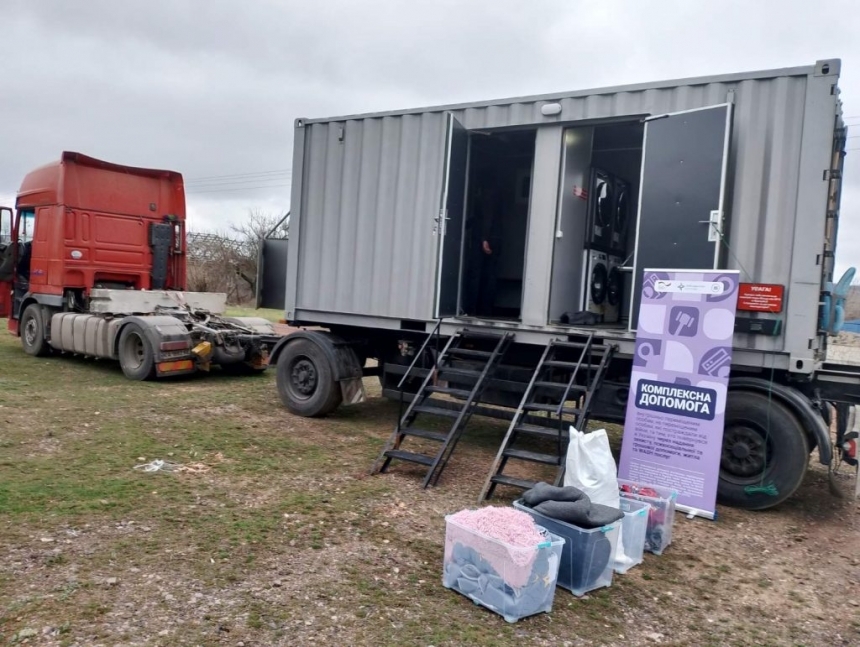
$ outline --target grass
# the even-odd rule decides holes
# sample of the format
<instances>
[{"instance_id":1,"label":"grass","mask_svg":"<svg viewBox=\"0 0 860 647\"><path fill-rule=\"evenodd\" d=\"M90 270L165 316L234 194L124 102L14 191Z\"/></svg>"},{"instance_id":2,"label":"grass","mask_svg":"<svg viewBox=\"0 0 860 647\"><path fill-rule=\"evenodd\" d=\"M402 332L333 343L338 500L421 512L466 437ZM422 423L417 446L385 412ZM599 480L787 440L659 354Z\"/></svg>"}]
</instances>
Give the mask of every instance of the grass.
<instances>
[{"instance_id":1,"label":"grass","mask_svg":"<svg viewBox=\"0 0 860 647\"><path fill-rule=\"evenodd\" d=\"M230 306L225 313L229 316L240 317L260 317L276 323L284 319L284 313L282 310L268 309L259 309L250 307Z\"/></svg>"},{"instance_id":2,"label":"grass","mask_svg":"<svg viewBox=\"0 0 860 647\"><path fill-rule=\"evenodd\" d=\"M395 423L398 407L377 397L323 421L290 416L277 401L273 374L240 379L214 374L162 382L130 383L114 363L72 358L32 358L24 355L14 337L0 334L0 546L0 644L13 644L17 636L39 631L27 644L66 645L137 643L151 645L290 644L441 645L606 644L650 644L643 632L662 631L666 644L767 644L754 630L757 617L773 617L774 609L818 604L828 618L851 617L850 613L836 614L823 592L781 593L779 581L751 566L762 556L756 543L723 549L736 539L735 523L751 524L752 515L729 510L722 524L680 522L675 543L663 557L647 556L644 564L582 601L559 588L553 612L511 625L440 586L445 514L473 504L505 428L503 422L475 420L435 490L423 491L413 473L398 467L392 474L370 477L366 472ZM837 631L857 636L858 627L804 617L769 627L768 641L794 640L820 644ZM205 465L209 471L197 473L147 473L133 468L154 459ZM760 517L788 536L777 557L806 556L785 530L803 522L797 515ZM379 395L375 380L367 379L370 395ZM741 584L734 574L743 573L750 582Z\"/></svg>"}]
</instances>

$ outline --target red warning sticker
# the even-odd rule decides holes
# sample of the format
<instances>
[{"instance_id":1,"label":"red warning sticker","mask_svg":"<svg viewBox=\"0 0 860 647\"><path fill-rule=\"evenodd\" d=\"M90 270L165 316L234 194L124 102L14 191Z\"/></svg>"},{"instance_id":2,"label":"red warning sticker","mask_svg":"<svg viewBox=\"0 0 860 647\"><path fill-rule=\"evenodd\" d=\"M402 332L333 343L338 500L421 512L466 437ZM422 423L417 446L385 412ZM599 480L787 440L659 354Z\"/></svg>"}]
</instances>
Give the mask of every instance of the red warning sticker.
<instances>
[{"instance_id":1,"label":"red warning sticker","mask_svg":"<svg viewBox=\"0 0 860 647\"><path fill-rule=\"evenodd\" d=\"M784 286L776 284L763 284L741 283L739 292L737 309L741 311L754 312L779 313L783 311L784 297Z\"/></svg>"}]
</instances>

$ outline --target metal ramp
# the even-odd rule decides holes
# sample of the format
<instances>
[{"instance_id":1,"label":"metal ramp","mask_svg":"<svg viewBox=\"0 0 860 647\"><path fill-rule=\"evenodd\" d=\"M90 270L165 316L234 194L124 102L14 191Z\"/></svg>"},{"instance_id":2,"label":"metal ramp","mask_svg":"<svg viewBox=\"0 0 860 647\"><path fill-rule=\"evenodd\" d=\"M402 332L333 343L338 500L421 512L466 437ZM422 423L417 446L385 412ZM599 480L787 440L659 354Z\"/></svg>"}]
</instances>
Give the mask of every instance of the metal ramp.
<instances>
[{"instance_id":1,"label":"metal ramp","mask_svg":"<svg viewBox=\"0 0 860 647\"><path fill-rule=\"evenodd\" d=\"M394 459L427 466L423 487L436 484L456 445L472 415L494 371L515 336L510 332L485 332L465 329L453 334L438 357L434 369L429 371L421 386L404 413L401 389L401 414L397 426L373 467L371 473L386 472ZM428 453L403 449L403 443L409 438L441 443L437 451ZM454 420L446 432L425 428L433 425L421 425L426 417L442 417ZM437 385L437 380L456 381L458 386L465 384L464 388ZM414 363L400 381L400 388L410 376ZM416 357L422 356L432 333Z\"/></svg>"},{"instance_id":2,"label":"metal ramp","mask_svg":"<svg viewBox=\"0 0 860 647\"><path fill-rule=\"evenodd\" d=\"M561 485L564 473L564 460L569 436L568 429L571 425L583 431L588 423L593 396L600 388L615 349L614 345L596 345L592 334L583 342L551 341L546 347L503 440L483 489L479 497L479 502L491 497L499 484L526 490L534 486L536 481L515 477L504 472L515 461L557 466L555 485ZM522 445L543 440L543 447L540 452ZM533 424L542 416L546 423Z\"/></svg>"}]
</instances>

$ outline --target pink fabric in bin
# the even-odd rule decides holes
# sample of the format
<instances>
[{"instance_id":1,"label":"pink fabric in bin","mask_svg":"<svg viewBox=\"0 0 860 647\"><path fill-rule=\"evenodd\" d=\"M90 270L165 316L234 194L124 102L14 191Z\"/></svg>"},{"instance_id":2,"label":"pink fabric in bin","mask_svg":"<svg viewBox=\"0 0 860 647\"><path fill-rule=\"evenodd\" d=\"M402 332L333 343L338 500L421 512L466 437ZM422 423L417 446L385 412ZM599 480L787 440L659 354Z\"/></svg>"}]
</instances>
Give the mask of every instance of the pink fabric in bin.
<instances>
[{"instance_id":1,"label":"pink fabric in bin","mask_svg":"<svg viewBox=\"0 0 860 647\"><path fill-rule=\"evenodd\" d=\"M527 584L531 575L532 565L537 555L538 545L548 540L537 527L532 517L527 513L508 507L494 507L490 506L476 510L463 510L452 515L450 519L460 525L506 545L502 545L452 526L448 530L448 542L455 542L474 549L491 564L496 571L511 587L519 588Z\"/></svg>"}]
</instances>

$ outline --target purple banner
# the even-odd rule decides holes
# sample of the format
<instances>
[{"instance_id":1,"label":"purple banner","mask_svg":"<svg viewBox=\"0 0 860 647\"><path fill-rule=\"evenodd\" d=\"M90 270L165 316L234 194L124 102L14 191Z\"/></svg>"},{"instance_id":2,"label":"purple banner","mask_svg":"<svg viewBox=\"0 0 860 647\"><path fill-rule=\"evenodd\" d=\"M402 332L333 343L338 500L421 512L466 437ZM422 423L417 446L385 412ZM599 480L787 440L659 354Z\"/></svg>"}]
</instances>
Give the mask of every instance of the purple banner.
<instances>
[{"instance_id":1,"label":"purple banner","mask_svg":"<svg viewBox=\"0 0 860 647\"><path fill-rule=\"evenodd\" d=\"M672 488L678 491L679 508L712 518L715 514L728 379L731 367L733 334L739 282L738 272L732 271L645 270L619 471L620 479Z\"/></svg>"}]
</instances>

